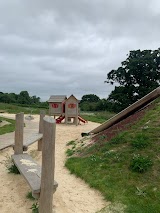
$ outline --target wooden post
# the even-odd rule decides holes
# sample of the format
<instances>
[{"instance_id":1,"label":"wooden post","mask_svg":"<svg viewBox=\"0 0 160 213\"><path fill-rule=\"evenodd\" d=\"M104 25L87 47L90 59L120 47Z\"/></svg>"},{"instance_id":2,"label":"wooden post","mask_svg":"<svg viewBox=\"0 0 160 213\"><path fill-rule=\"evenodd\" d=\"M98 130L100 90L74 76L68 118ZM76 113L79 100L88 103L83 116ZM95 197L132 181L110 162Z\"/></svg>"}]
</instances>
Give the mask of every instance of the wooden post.
<instances>
[{"instance_id":1,"label":"wooden post","mask_svg":"<svg viewBox=\"0 0 160 213\"><path fill-rule=\"evenodd\" d=\"M42 133L43 135L43 119L45 116L45 111L43 110L44 111L40 111L40 115L39 128L39 133ZM38 151L42 151L42 140L41 138L38 142Z\"/></svg>"},{"instance_id":2,"label":"wooden post","mask_svg":"<svg viewBox=\"0 0 160 213\"><path fill-rule=\"evenodd\" d=\"M16 114L16 118L15 133L15 141L14 150L14 154L22 154L23 152L23 137L24 121L24 113L18 113L20 114Z\"/></svg>"},{"instance_id":3,"label":"wooden post","mask_svg":"<svg viewBox=\"0 0 160 213\"><path fill-rule=\"evenodd\" d=\"M54 119L50 117L46 117L42 120L44 120L43 124L44 126L43 138L42 151L42 165L41 182L40 201L39 208L39 212L42 213L52 213L52 209L53 203L52 205L53 197L53 191L54 177L55 157L55 137L56 123Z\"/></svg>"},{"instance_id":4,"label":"wooden post","mask_svg":"<svg viewBox=\"0 0 160 213\"><path fill-rule=\"evenodd\" d=\"M79 113L78 108L78 102L77 100L76 107L76 122L75 120L76 126L78 126L78 111Z\"/></svg>"},{"instance_id":5,"label":"wooden post","mask_svg":"<svg viewBox=\"0 0 160 213\"><path fill-rule=\"evenodd\" d=\"M65 112L65 124L68 124L68 114L69 113Z\"/></svg>"}]
</instances>

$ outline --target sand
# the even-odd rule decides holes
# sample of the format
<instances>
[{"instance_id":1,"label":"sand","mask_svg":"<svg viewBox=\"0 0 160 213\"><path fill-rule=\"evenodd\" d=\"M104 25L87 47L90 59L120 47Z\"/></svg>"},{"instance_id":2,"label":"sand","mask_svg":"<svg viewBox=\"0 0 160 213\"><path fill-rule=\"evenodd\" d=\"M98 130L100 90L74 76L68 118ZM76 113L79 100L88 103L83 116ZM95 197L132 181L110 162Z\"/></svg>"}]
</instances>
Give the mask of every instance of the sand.
<instances>
[{"instance_id":1,"label":"sand","mask_svg":"<svg viewBox=\"0 0 160 213\"><path fill-rule=\"evenodd\" d=\"M56 158L55 179L59 185L54 195L53 202L53 207L56 213L94 213L106 206L107 204L99 192L90 188L85 182L71 174L64 166L66 155L65 157L65 152L67 148L66 145L67 142L81 137L81 132L86 132L98 126L99 124L88 122L88 124L77 125L79 126L60 124L56 125ZM4 164L7 155L10 156L13 154L13 150L11 147L0 151L0 209L0 213L30 213L33 202L26 198L26 194L31 190L21 175L8 174L6 168ZM27 138L31 133L39 131L38 130L39 115L34 115L34 120L29 121L27 120L25 121L26 125L24 132ZM41 164L41 152L37 152L37 142L29 147L28 153L33 157ZM14 139L14 133L11 133L0 136L0 143L4 140L10 139L8 140ZM13 114L2 114L9 118L13 118L16 116Z\"/></svg>"}]
</instances>

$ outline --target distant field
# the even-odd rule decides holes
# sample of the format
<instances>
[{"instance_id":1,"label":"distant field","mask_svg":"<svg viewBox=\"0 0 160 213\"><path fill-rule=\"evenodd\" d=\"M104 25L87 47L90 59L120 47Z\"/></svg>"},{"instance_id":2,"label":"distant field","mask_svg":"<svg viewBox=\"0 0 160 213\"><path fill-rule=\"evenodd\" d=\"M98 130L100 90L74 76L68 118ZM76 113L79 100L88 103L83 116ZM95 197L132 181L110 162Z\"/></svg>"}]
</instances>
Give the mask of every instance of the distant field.
<instances>
[{"instance_id":1,"label":"distant field","mask_svg":"<svg viewBox=\"0 0 160 213\"><path fill-rule=\"evenodd\" d=\"M46 113L48 113L48 109L40 108L35 108L31 106L32 107L24 107L10 104L0 103L0 111L3 110L8 113L16 113L14 114L18 113L23 112L27 114L39 114L41 110L46 110Z\"/></svg>"},{"instance_id":2,"label":"distant field","mask_svg":"<svg viewBox=\"0 0 160 213\"><path fill-rule=\"evenodd\" d=\"M110 118L114 116L116 114L114 113L109 112L105 111L101 111L103 112L81 112L80 115L86 120L98 123L102 123L106 121Z\"/></svg>"},{"instance_id":3,"label":"distant field","mask_svg":"<svg viewBox=\"0 0 160 213\"><path fill-rule=\"evenodd\" d=\"M40 114L41 109L42 110L45 110L47 115L48 113L48 109L41 108L37 108L33 106L27 107L18 106L13 104L10 104L0 103L0 112L3 111L8 113L12 113L16 114L17 113L24 112L26 114ZM86 120L98 123L102 123L109 119L110 118L116 114L110 112L104 111L100 112L81 112L80 115Z\"/></svg>"}]
</instances>

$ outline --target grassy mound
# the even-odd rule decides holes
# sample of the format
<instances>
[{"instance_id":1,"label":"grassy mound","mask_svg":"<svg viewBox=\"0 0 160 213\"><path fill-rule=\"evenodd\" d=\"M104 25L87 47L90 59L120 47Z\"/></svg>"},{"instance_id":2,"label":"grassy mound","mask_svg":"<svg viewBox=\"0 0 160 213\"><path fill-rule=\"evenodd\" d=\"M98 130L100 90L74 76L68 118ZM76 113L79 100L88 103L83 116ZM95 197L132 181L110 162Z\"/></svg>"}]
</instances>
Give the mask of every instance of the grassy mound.
<instances>
[{"instance_id":1,"label":"grassy mound","mask_svg":"<svg viewBox=\"0 0 160 213\"><path fill-rule=\"evenodd\" d=\"M65 165L70 171L72 173L86 181L90 186L100 191L104 195L105 199L111 201L113 205L118 203L126 207L122 210L127 213L159 213L160 211L160 157L160 110L159 99L156 100L153 108L145 112L143 115L135 124L131 125L129 129L122 131L116 136L109 140L107 138L107 133L104 132L98 135L98 139L91 145L82 147L75 149L76 146L74 142L74 154L68 158Z\"/></svg>"}]
</instances>

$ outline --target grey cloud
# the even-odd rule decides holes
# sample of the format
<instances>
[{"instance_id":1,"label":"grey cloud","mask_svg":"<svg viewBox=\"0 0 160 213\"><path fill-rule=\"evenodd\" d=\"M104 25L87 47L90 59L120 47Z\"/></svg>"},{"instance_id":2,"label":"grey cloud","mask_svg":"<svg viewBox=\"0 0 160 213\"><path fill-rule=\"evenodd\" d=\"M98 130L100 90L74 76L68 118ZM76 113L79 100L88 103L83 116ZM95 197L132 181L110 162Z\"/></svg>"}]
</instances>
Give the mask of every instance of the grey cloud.
<instances>
[{"instance_id":1,"label":"grey cloud","mask_svg":"<svg viewBox=\"0 0 160 213\"><path fill-rule=\"evenodd\" d=\"M110 1L102 0L91 0L93 1L83 0L78 1L72 0L65 1L63 0L31 0L25 1L17 0L13 1L3 0L0 3L0 79L1 91L18 93L22 90L28 90L33 95L39 96L46 101L51 94L65 94L69 95L73 93L79 98L83 95L89 93L94 93L102 97L106 97L114 87L103 83L106 77L107 72L120 66L121 61L125 60L129 51L135 49L157 49L159 46L159 41L160 33L159 29L160 9L160 4L158 0L136 0L132 1L124 0L114 0Z\"/></svg>"}]
</instances>

